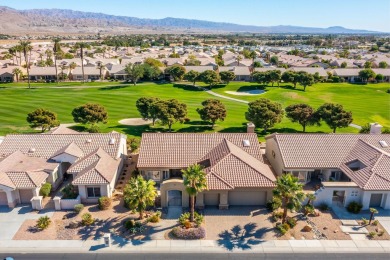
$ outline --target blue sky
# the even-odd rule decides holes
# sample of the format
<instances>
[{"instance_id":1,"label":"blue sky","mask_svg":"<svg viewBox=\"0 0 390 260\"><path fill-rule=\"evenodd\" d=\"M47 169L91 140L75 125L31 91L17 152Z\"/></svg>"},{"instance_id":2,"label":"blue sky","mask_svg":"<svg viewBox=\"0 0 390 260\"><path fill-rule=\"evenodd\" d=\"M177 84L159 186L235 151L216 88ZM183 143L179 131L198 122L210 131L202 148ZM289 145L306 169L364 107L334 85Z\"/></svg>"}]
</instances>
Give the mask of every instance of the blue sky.
<instances>
[{"instance_id":1,"label":"blue sky","mask_svg":"<svg viewBox=\"0 0 390 260\"><path fill-rule=\"evenodd\" d=\"M270 0L152 0L67 0L63 1L53 0L0 0L0 5L7 6L18 9L47 8L56 8L95 12L144 18L163 18L168 17L185 18L253 25L269 26L274 25L292 25L314 27L326 27L338 25L354 29L363 29L390 32L390 0Z\"/></svg>"}]
</instances>

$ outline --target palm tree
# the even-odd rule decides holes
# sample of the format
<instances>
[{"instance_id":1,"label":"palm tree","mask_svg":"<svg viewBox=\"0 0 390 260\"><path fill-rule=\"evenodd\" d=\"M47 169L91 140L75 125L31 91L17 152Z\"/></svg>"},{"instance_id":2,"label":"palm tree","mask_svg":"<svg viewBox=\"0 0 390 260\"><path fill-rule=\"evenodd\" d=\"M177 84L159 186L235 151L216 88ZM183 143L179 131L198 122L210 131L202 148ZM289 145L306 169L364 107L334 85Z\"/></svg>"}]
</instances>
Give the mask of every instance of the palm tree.
<instances>
[{"instance_id":1,"label":"palm tree","mask_svg":"<svg viewBox=\"0 0 390 260\"><path fill-rule=\"evenodd\" d=\"M31 87L30 82L29 71L30 63L28 57L28 52L32 49L31 42L29 41L25 41L21 40L19 44L20 48L23 53L25 59L27 72L28 86L30 89Z\"/></svg>"},{"instance_id":2,"label":"palm tree","mask_svg":"<svg viewBox=\"0 0 390 260\"><path fill-rule=\"evenodd\" d=\"M378 212L378 210L374 208L371 208L369 209L371 214L370 217L369 223L370 225L373 219L375 213L376 215Z\"/></svg>"},{"instance_id":3,"label":"palm tree","mask_svg":"<svg viewBox=\"0 0 390 260\"><path fill-rule=\"evenodd\" d=\"M15 46L10 48L9 47L8 51L11 56L12 56L13 62L15 65L15 61L16 53L17 51ZM16 61L17 63L17 59L16 57Z\"/></svg>"},{"instance_id":4,"label":"palm tree","mask_svg":"<svg viewBox=\"0 0 390 260\"><path fill-rule=\"evenodd\" d=\"M61 74L61 80L64 80L65 78L64 70L67 69L67 66L62 64L61 66L60 64Z\"/></svg>"},{"instance_id":5,"label":"palm tree","mask_svg":"<svg viewBox=\"0 0 390 260\"><path fill-rule=\"evenodd\" d=\"M198 164L190 165L187 169L183 170L182 169L183 177L183 183L186 188L186 190L190 197L190 221L192 222L194 221L194 217L195 199L196 195L206 189L207 189L207 182L206 175L204 171L202 166Z\"/></svg>"},{"instance_id":6,"label":"palm tree","mask_svg":"<svg viewBox=\"0 0 390 260\"><path fill-rule=\"evenodd\" d=\"M99 63L97 67L98 70L99 68L100 75L100 79L103 80L103 77L102 72L105 68L106 70L106 66L102 63Z\"/></svg>"},{"instance_id":7,"label":"palm tree","mask_svg":"<svg viewBox=\"0 0 390 260\"><path fill-rule=\"evenodd\" d=\"M82 70L83 82L83 83L85 82L84 65L84 49L87 48L88 44L83 42L80 42L76 44L77 48L81 49L80 50L80 54Z\"/></svg>"},{"instance_id":8,"label":"palm tree","mask_svg":"<svg viewBox=\"0 0 390 260\"><path fill-rule=\"evenodd\" d=\"M19 68L15 68L15 70L14 68L12 72L13 74L14 75L15 75L17 83L18 81L19 83L19 79L22 74L22 72Z\"/></svg>"},{"instance_id":9,"label":"palm tree","mask_svg":"<svg viewBox=\"0 0 390 260\"><path fill-rule=\"evenodd\" d=\"M139 218L142 220L144 217L144 212L148 206L153 206L157 195L157 191L155 186L155 182L152 180L145 180L142 176L138 176L130 179L128 184L124 187L124 199L125 205L128 205L131 209L135 209L139 214Z\"/></svg>"},{"instance_id":10,"label":"palm tree","mask_svg":"<svg viewBox=\"0 0 390 260\"><path fill-rule=\"evenodd\" d=\"M287 209L294 210L299 210L306 195L303 192L303 185L299 183L298 178L290 174L284 174L277 179L276 183L276 187L273 191L274 197L281 200L282 204L281 206L283 209L282 223L286 223L287 213Z\"/></svg>"},{"instance_id":11,"label":"palm tree","mask_svg":"<svg viewBox=\"0 0 390 260\"><path fill-rule=\"evenodd\" d=\"M58 85L58 79L57 62L57 57L60 50L60 41L62 41L58 38L55 38L52 40L54 44L53 50L54 54L55 69L56 73L56 82Z\"/></svg>"},{"instance_id":12,"label":"palm tree","mask_svg":"<svg viewBox=\"0 0 390 260\"><path fill-rule=\"evenodd\" d=\"M236 58L237 64L238 67L240 64L241 59L242 61L242 56L240 55L239 54Z\"/></svg>"}]
</instances>

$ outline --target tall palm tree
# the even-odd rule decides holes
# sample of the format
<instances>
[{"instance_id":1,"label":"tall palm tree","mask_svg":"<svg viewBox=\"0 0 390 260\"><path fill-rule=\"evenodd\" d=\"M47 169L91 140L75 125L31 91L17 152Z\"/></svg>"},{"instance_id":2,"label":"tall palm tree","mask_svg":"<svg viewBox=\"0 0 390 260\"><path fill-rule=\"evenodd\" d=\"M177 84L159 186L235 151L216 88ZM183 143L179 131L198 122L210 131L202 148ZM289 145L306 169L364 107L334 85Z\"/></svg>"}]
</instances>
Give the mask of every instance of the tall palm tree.
<instances>
[{"instance_id":1,"label":"tall palm tree","mask_svg":"<svg viewBox=\"0 0 390 260\"><path fill-rule=\"evenodd\" d=\"M240 65L240 61L244 58L240 55L239 54L236 58L237 64L238 67Z\"/></svg>"},{"instance_id":2,"label":"tall palm tree","mask_svg":"<svg viewBox=\"0 0 390 260\"><path fill-rule=\"evenodd\" d=\"M102 63L99 63L97 67L98 70L99 68L100 75L100 79L103 80L103 77L102 72L105 68L106 70L106 66Z\"/></svg>"},{"instance_id":3,"label":"tall palm tree","mask_svg":"<svg viewBox=\"0 0 390 260\"><path fill-rule=\"evenodd\" d=\"M77 48L81 49L80 50L80 54L82 70L83 82L83 83L85 82L84 65L84 49L87 48L88 44L84 42L80 42L76 44Z\"/></svg>"},{"instance_id":4,"label":"tall palm tree","mask_svg":"<svg viewBox=\"0 0 390 260\"><path fill-rule=\"evenodd\" d=\"M157 191L155 186L155 182L152 180L145 180L142 176L138 176L130 179L128 184L124 187L124 199L125 205L128 205L131 209L135 209L139 214L139 218L142 220L144 217L144 212L148 206L153 206L157 195Z\"/></svg>"},{"instance_id":5,"label":"tall palm tree","mask_svg":"<svg viewBox=\"0 0 390 260\"><path fill-rule=\"evenodd\" d=\"M273 191L274 197L282 201L282 205L281 206L283 209L282 223L286 223L287 213L288 209L293 210L299 210L302 206L302 202L305 198L305 194L303 192L303 185L299 182L298 178L290 174L285 174L276 179L276 187Z\"/></svg>"},{"instance_id":6,"label":"tall palm tree","mask_svg":"<svg viewBox=\"0 0 390 260\"><path fill-rule=\"evenodd\" d=\"M183 170L182 169L183 177L183 183L186 188L186 190L190 197L190 221L193 222L194 220L195 202L195 198L198 193L203 191L203 190L207 189L207 182L206 175L204 171L202 166L198 164L190 165L187 169Z\"/></svg>"},{"instance_id":7,"label":"tall palm tree","mask_svg":"<svg viewBox=\"0 0 390 260\"><path fill-rule=\"evenodd\" d=\"M11 55L13 60L13 64L15 64L15 59L17 50L16 50L15 46L10 48L9 47L8 51L10 55ZM16 61L17 63L17 59L16 57Z\"/></svg>"},{"instance_id":8,"label":"tall palm tree","mask_svg":"<svg viewBox=\"0 0 390 260\"><path fill-rule=\"evenodd\" d=\"M61 66L60 64L61 74L61 80L64 80L65 78L64 70L68 69L67 68L67 66L62 64Z\"/></svg>"},{"instance_id":9,"label":"tall palm tree","mask_svg":"<svg viewBox=\"0 0 390 260\"><path fill-rule=\"evenodd\" d=\"M31 42L29 41L23 41L22 39L19 43L20 48L24 56L26 64L27 74L28 84L28 88L31 88L30 81L29 72L30 62L28 58L28 52L32 49Z\"/></svg>"},{"instance_id":10,"label":"tall palm tree","mask_svg":"<svg viewBox=\"0 0 390 260\"><path fill-rule=\"evenodd\" d=\"M19 79L22 74L22 73L21 69L17 68L15 68L15 70L14 68L12 72L13 74L14 75L15 75L17 83L18 81L19 83Z\"/></svg>"},{"instance_id":11,"label":"tall palm tree","mask_svg":"<svg viewBox=\"0 0 390 260\"><path fill-rule=\"evenodd\" d=\"M55 69L56 73L56 82L58 85L58 77L57 64L57 60L58 54L61 49L60 47L60 43L61 39L57 38L55 38L52 40L54 44L53 50L54 54Z\"/></svg>"}]
</instances>

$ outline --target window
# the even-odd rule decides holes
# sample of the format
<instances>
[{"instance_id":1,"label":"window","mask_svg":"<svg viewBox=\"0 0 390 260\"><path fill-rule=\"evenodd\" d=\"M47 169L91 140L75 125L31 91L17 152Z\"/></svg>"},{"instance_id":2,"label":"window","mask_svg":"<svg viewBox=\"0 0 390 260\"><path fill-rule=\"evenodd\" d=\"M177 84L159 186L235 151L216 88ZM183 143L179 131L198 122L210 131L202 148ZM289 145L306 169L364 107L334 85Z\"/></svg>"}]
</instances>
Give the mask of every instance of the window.
<instances>
[{"instance_id":1,"label":"window","mask_svg":"<svg viewBox=\"0 0 390 260\"><path fill-rule=\"evenodd\" d=\"M158 181L160 180L160 171L149 171L148 174L148 178L151 179Z\"/></svg>"},{"instance_id":2,"label":"window","mask_svg":"<svg viewBox=\"0 0 390 260\"><path fill-rule=\"evenodd\" d=\"M101 197L100 187L87 187L87 197L90 198L96 198Z\"/></svg>"},{"instance_id":3,"label":"window","mask_svg":"<svg viewBox=\"0 0 390 260\"><path fill-rule=\"evenodd\" d=\"M163 171L163 178L164 180L169 179L169 171Z\"/></svg>"}]
</instances>

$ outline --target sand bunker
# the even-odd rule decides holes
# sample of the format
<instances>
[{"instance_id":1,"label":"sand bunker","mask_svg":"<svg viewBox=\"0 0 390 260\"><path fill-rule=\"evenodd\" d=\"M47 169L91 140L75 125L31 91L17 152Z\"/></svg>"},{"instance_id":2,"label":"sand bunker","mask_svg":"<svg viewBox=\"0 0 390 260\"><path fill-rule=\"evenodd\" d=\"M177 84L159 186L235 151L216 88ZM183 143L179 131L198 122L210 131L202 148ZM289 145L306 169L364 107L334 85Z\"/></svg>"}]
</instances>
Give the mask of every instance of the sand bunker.
<instances>
[{"instance_id":1,"label":"sand bunker","mask_svg":"<svg viewBox=\"0 0 390 260\"><path fill-rule=\"evenodd\" d=\"M150 120L145 120L141 118L130 118L126 119L123 119L119 121L120 124L125 125L134 126L147 125L152 123L152 121Z\"/></svg>"},{"instance_id":2,"label":"sand bunker","mask_svg":"<svg viewBox=\"0 0 390 260\"><path fill-rule=\"evenodd\" d=\"M259 95L265 93L265 91L263 90L250 90L246 91L242 91L238 92L234 91L225 91L225 93L238 96L244 96Z\"/></svg>"}]
</instances>

